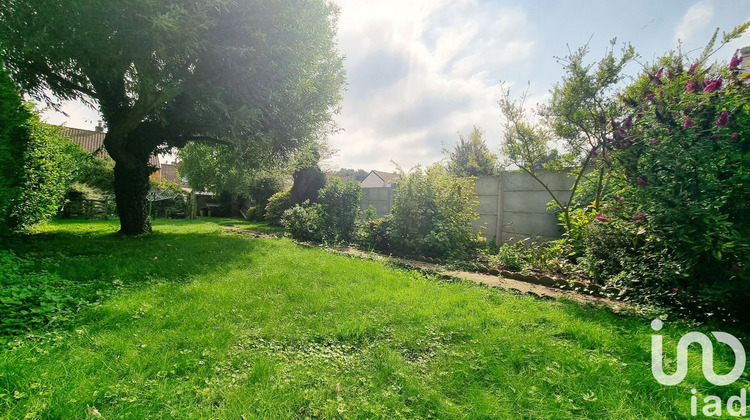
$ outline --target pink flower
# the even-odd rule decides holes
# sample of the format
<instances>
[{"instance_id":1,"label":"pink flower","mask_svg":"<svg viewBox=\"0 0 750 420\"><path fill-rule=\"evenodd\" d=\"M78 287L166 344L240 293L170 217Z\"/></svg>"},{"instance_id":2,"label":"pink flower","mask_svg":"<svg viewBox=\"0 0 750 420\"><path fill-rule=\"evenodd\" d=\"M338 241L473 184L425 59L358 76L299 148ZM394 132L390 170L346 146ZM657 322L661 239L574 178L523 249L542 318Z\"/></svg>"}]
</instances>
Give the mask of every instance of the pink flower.
<instances>
[{"instance_id":1,"label":"pink flower","mask_svg":"<svg viewBox=\"0 0 750 420\"><path fill-rule=\"evenodd\" d=\"M605 222L609 222L610 220L610 219L606 217L601 215L602 214L597 214L596 216L596 220L598 221Z\"/></svg>"},{"instance_id":2,"label":"pink flower","mask_svg":"<svg viewBox=\"0 0 750 420\"><path fill-rule=\"evenodd\" d=\"M683 127L686 128L692 127L694 126L694 122L693 121L690 117L686 117L684 122Z\"/></svg>"},{"instance_id":3,"label":"pink flower","mask_svg":"<svg viewBox=\"0 0 750 420\"><path fill-rule=\"evenodd\" d=\"M699 62L695 62L689 69L687 73L687 74L692 75L695 71L697 68L699 64Z\"/></svg>"},{"instance_id":4,"label":"pink flower","mask_svg":"<svg viewBox=\"0 0 750 420\"><path fill-rule=\"evenodd\" d=\"M741 54L736 54L741 50L737 50L731 59L729 64L729 68L732 69L736 68L741 64L742 58Z\"/></svg>"},{"instance_id":5,"label":"pink flower","mask_svg":"<svg viewBox=\"0 0 750 420\"><path fill-rule=\"evenodd\" d=\"M678 293L679 291L679 289L678 288L674 288L671 290L675 293Z\"/></svg>"},{"instance_id":6,"label":"pink flower","mask_svg":"<svg viewBox=\"0 0 750 420\"><path fill-rule=\"evenodd\" d=\"M637 213L632 216L633 221L634 220L642 220L645 216L645 214L643 213Z\"/></svg>"},{"instance_id":7,"label":"pink flower","mask_svg":"<svg viewBox=\"0 0 750 420\"><path fill-rule=\"evenodd\" d=\"M648 102L655 102L655 97L653 93L649 93L646 98Z\"/></svg>"},{"instance_id":8,"label":"pink flower","mask_svg":"<svg viewBox=\"0 0 750 420\"><path fill-rule=\"evenodd\" d=\"M720 114L719 118L717 119L716 124L718 126L724 126L728 125L729 121L729 114L727 111L723 110Z\"/></svg>"},{"instance_id":9,"label":"pink flower","mask_svg":"<svg viewBox=\"0 0 750 420\"><path fill-rule=\"evenodd\" d=\"M660 143L658 142L660 141L656 138L652 138L651 141L651 143L656 144Z\"/></svg>"},{"instance_id":10,"label":"pink flower","mask_svg":"<svg viewBox=\"0 0 750 420\"><path fill-rule=\"evenodd\" d=\"M612 198L616 201L620 203L622 203L623 202L623 198L618 195L613 195Z\"/></svg>"},{"instance_id":11,"label":"pink flower","mask_svg":"<svg viewBox=\"0 0 750 420\"><path fill-rule=\"evenodd\" d=\"M636 179L637 183L641 186L645 186L648 185L647 181L641 177L637 177Z\"/></svg>"},{"instance_id":12,"label":"pink flower","mask_svg":"<svg viewBox=\"0 0 750 420\"><path fill-rule=\"evenodd\" d=\"M661 78L662 72L663 72L663 68L664 67L660 68L657 72L655 76L657 78Z\"/></svg>"},{"instance_id":13,"label":"pink flower","mask_svg":"<svg viewBox=\"0 0 750 420\"><path fill-rule=\"evenodd\" d=\"M721 88L722 80L721 78L709 81L704 81L705 86L704 88L704 92L709 93L711 93Z\"/></svg>"},{"instance_id":14,"label":"pink flower","mask_svg":"<svg viewBox=\"0 0 750 420\"><path fill-rule=\"evenodd\" d=\"M690 93L694 93L695 89L694 90L694 85L692 80L689 80L686 84L686 92Z\"/></svg>"},{"instance_id":15,"label":"pink flower","mask_svg":"<svg viewBox=\"0 0 750 420\"><path fill-rule=\"evenodd\" d=\"M739 138L739 134L738 132L734 132L731 134L731 138L734 140L735 140Z\"/></svg>"}]
</instances>

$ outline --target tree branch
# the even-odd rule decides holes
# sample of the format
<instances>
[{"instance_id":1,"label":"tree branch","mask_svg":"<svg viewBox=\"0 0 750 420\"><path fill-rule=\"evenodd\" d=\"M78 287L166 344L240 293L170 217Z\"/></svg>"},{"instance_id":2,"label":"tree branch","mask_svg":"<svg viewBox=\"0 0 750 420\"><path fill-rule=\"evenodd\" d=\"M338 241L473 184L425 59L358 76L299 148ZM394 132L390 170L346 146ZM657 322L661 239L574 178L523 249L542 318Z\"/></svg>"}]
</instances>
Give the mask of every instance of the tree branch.
<instances>
[{"instance_id":1,"label":"tree branch","mask_svg":"<svg viewBox=\"0 0 750 420\"><path fill-rule=\"evenodd\" d=\"M100 99L95 91L88 89L70 81L54 73L51 69L47 68L47 75L50 80L55 82L62 87L70 89L87 95L95 99Z\"/></svg>"}]
</instances>

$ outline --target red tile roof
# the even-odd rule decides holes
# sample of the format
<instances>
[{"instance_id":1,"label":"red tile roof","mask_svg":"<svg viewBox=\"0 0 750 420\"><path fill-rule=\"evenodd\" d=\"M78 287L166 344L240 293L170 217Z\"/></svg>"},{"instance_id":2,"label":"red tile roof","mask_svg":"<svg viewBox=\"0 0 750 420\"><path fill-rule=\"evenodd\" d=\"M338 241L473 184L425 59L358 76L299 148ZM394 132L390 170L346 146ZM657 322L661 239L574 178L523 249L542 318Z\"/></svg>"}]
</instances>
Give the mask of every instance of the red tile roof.
<instances>
[{"instance_id":1,"label":"red tile roof","mask_svg":"<svg viewBox=\"0 0 750 420\"><path fill-rule=\"evenodd\" d=\"M103 131L96 131L67 127L63 127L62 134L78 144L87 151L99 157L110 158L104 147L103 142L106 135ZM158 169L162 168L157 155L151 155L149 159L149 165Z\"/></svg>"}]
</instances>

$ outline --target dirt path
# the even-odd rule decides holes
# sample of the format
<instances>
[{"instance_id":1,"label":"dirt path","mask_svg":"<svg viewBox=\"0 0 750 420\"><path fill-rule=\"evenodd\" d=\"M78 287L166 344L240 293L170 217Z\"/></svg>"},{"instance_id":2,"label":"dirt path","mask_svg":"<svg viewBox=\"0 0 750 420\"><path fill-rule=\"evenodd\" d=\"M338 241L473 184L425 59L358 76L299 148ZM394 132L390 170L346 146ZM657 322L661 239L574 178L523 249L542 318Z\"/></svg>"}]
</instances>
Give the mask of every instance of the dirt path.
<instances>
[{"instance_id":1,"label":"dirt path","mask_svg":"<svg viewBox=\"0 0 750 420\"><path fill-rule=\"evenodd\" d=\"M521 293L533 295L540 298L548 298L555 299L563 297L584 304L606 305L615 310L621 310L627 305L623 302L606 298L587 295L570 290L563 290L513 279L481 273L453 270L449 270L438 264L424 262L366 252L353 248L330 248L335 252L342 255L371 260L390 262L410 268L441 276L459 279L497 288L516 291ZM280 238L282 234L271 234L251 229L233 226L226 226L225 229L233 232L250 235L255 238Z\"/></svg>"}]
</instances>

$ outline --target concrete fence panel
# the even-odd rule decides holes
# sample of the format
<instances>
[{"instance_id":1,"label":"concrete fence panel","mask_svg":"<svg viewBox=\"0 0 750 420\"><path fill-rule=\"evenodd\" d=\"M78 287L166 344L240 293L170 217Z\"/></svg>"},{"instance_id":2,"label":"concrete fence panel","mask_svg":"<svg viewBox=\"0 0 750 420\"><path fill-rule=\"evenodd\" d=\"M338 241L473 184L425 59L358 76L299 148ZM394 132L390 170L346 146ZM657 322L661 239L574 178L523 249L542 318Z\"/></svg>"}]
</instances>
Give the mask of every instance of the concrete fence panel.
<instances>
[{"instance_id":1,"label":"concrete fence panel","mask_svg":"<svg viewBox=\"0 0 750 420\"><path fill-rule=\"evenodd\" d=\"M504 172L499 175L480 177L475 180L475 188L478 203L476 210L480 217L473 223L474 229L485 237L498 243L518 241L529 237L547 240L560 238L561 230L555 215L547 209L547 203L552 200L548 191L535 179L525 172ZM364 211L371 204L376 208L380 217L391 213L393 204L394 187L379 187L375 188L363 188L361 207ZM558 199L566 201L570 196L574 180L563 172L542 172L538 176Z\"/></svg>"}]
</instances>

